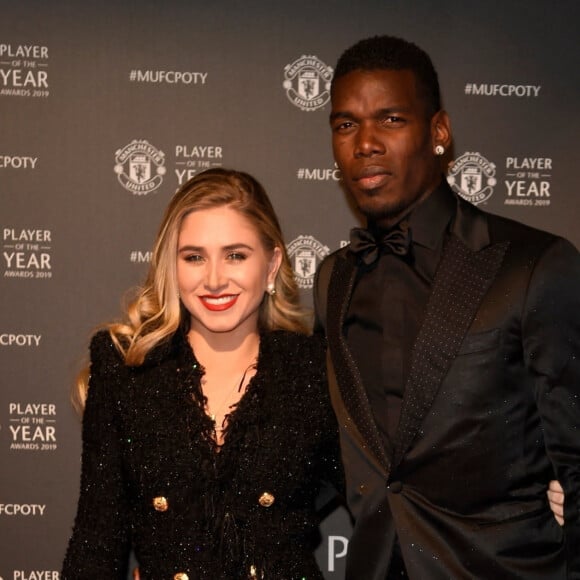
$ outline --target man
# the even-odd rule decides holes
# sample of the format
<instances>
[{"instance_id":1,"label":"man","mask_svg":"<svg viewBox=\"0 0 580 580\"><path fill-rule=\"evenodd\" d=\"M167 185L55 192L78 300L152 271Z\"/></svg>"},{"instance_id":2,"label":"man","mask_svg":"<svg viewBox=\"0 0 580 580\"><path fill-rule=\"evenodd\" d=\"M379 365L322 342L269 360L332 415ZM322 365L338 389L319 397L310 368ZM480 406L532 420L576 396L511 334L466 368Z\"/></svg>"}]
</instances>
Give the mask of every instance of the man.
<instances>
[{"instance_id":1,"label":"man","mask_svg":"<svg viewBox=\"0 0 580 580\"><path fill-rule=\"evenodd\" d=\"M377 37L358 42L340 57L333 78L331 123L333 150L346 190L367 219L367 230L353 229L350 246L333 253L320 267L314 292L318 328L327 334L330 389L339 423L349 506L356 521L347 556L347 579L552 578L580 577L580 258L573 246L563 239L483 212L453 194L443 178L440 160L452 143L448 116L441 108L437 75L428 56L415 45L393 37ZM565 490L565 527L560 528L549 509L545 494L548 482L556 476Z\"/></svg>"}]
</instances>

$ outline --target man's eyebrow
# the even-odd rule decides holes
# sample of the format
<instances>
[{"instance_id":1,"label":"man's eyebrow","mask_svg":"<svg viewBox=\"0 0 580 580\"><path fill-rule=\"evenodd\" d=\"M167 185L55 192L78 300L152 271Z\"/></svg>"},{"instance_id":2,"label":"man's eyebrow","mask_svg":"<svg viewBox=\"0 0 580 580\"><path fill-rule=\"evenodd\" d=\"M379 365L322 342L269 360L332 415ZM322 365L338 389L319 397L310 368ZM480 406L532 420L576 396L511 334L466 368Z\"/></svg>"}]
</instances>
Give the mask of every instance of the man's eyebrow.
<instances>
[{"instance_id":1,"label":"man's eyebrow","mask_svg":"<svg viewBox=\"0 0 580 580\"><path fill-rule=\"evenodd\" d=\"M387 107L376 110L372 115L374 119L398 113L407 113L412 109L408 106L404 105L394 105L396 106ZM335 111L330 114L329 119L331 123L337 119L356 119L357 117L355 114L349 111Z\"/></svg>"},{"instance_id":2,"label":"man's eyebrow","mask_svg":"<svg viewBox=\"0 0 580 580\"><path fill-rule=\"evenodd\" d=\"M395 113L408 112L410 109L410 107L403 105L396 105L392 106L383 108L376 111L373 116L382 116L391 114Z\"/></svg>"},{"instance_id":3,"label":"man's eyebrow","mask_svg":"<svg viewBox=\"0 0 580 580\"><path fill-rule=\"evenodd\" d=\"M351 112L347 111L335 111L337 112L332 112L329 117L330 123L338 118L354 118L355 116Z\"/></svg>"}]
</instances>

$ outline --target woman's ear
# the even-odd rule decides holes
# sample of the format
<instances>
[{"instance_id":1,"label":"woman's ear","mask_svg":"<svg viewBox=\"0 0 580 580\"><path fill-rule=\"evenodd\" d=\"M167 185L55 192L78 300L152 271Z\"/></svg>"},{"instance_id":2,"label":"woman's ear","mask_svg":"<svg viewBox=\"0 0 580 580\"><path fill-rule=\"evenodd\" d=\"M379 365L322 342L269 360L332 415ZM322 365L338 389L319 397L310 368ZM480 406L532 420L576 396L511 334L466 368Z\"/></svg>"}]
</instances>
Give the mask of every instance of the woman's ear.
<instances>
[{"instance_id":1,"label":"woman's ear","mask_svg":"<svg viewBox=\"0 0 580 580\"><path fill-rule=\"evenodd\" d=\"M282 252L280 248L276 246L272 252L272 256L270 260L268 273L267 280L267 284L274 284L276 277L281 265L282 261Z\"/></svg>"}]
</instances>

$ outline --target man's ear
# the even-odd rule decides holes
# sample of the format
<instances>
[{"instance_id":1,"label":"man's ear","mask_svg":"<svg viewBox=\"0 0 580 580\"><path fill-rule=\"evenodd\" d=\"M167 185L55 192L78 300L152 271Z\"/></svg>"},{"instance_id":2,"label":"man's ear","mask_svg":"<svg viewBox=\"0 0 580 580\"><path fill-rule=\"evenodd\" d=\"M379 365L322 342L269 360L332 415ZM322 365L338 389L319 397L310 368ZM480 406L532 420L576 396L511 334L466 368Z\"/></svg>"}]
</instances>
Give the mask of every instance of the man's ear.
<instances>
[{"instance_id":1,"label":"man's ear","mask_svg":"<svg viewBox=\"0 0 580 580\"><path fill-rule=\"evenodd\" d=\"M432 146L433 150L439 145L443 147L446 152L451 145L452 139L450 120L446 111L441 110L434 114L431 120L431 132Z\"/></svg>"}]
</instances>

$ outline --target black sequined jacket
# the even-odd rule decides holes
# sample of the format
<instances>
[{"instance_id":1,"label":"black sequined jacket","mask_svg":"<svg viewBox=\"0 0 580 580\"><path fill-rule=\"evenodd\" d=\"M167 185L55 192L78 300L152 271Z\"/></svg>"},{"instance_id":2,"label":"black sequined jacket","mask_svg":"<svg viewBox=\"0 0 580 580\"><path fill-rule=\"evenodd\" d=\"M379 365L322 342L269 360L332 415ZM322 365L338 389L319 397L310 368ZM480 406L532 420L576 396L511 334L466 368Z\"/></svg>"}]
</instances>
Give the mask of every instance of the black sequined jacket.
<instances>
[{"instance_id":1,"label":"black sequined jacket","mask_svg":"<svg viewBox=\"0 0 580 580\"><path fill-rule=\"evenodd\" d=\"M283 579L322 578L312 553L318 539L318 518L313 505L323 481L341 482L336 423L328 399L322 346L316 339L280 331L262 335L257 371L229 421L223 446L216 450L212 421L205 413L200 381L203 371L181 331L172 340L150 352L142 366L126 367L105 331L92 338L90 387L83 423L83 445L81 487L77 517L63 567L62 579L126 579L129 550L133 549L139 563L141 579L207 580L246 578Z\"/></svg>"}]
</instances>

